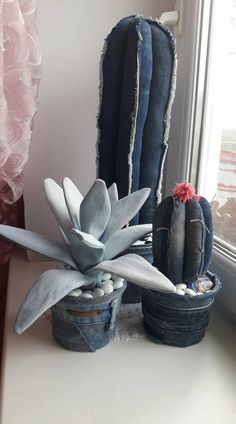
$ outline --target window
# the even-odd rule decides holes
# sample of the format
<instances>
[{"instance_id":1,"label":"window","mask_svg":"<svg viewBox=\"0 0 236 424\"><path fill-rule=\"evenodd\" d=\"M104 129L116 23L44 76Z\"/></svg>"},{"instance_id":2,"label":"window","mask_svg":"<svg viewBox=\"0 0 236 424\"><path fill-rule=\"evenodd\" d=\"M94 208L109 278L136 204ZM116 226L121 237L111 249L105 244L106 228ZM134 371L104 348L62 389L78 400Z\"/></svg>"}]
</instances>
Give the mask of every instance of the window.
<instances>
[{"instance_id":1,"label":"window","mask_svg":"<svg viewBox=\"0 0 236 424\"><path fill-rule=\"evenodd\" d=\"M170 194L174 183L186 180L191 181L199 193L206 197L212 204L215 231L214 244L214 252L210 270L219 276L223 285L221 292L217 299L218 305L236 320L236 174L236 0L184 0L184 20L183 33L177 36L177 46L179 63L178 68L176 97L173 109L166 170L166 178L164 188L164 195Z\"/></svg>"},{"instance_id":2,"label":"window","mask_svg":"<svg viewBox=\"0 0 236 424\"><path fill-rule=\"evenodd\" d=\"M201 137L201 145L198 170L198 191L211 200L214 223L216 243L233 255L236 253L236 111L236 0L228 0L224 2L215 0L211 13L211 30L207 61L207 77L205 86L204 100L203 123Z\"/></svg>"}]
</instances>

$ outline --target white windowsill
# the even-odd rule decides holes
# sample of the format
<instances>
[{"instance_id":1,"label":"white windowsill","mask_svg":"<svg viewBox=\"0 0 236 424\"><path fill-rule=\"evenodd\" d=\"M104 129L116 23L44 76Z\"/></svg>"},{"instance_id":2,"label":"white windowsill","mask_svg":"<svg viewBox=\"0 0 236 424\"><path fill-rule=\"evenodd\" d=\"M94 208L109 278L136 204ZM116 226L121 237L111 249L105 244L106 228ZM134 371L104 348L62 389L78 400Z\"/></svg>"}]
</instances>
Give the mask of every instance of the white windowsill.
<instances>
[{"instance_id":1,"label":"white windowsill","mask_svg":"<svg viewBox=\"0 0 236 424\"><path fill-rule=\"evenodd\" d=\"M19 337L13 333L12 328L17 309L33 280L43 271L52 267L52 262L26 262L21 258L14 258L11 263L5 330L5 345L3 367L1 424L158 424L195 424L199 423L236 424L236 346L235 327L221 312L214 310L206 337L200 344L184 349L155 344L145 339L134 339L128 342L113 342L96 353L77 353L64 350L53 341L49 322L44 316L29 330Z\"/></svg>"}]
</instances>

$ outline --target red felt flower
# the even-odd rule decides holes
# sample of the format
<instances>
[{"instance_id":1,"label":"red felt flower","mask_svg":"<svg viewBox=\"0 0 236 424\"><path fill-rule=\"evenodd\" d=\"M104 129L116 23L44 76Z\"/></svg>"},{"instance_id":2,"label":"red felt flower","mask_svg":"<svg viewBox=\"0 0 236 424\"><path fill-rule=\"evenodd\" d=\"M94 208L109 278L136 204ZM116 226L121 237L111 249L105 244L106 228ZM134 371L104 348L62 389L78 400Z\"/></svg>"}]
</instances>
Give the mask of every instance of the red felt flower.
<instances>
[{"instance_id":1,"label":"red felt flower","mask_svg":"<svg viewBox=\"0 0 236 424\"><path fill-rule=\"evenodd\" d=\"M176 183L174 188L173 191L173 195L175 199L178 199L185 203L189 200L192 199L198 201L200 200L200 196L197 195L193 187L190 183L186 182L182 182L184 183Z\"/></svg>"}]
</instances>

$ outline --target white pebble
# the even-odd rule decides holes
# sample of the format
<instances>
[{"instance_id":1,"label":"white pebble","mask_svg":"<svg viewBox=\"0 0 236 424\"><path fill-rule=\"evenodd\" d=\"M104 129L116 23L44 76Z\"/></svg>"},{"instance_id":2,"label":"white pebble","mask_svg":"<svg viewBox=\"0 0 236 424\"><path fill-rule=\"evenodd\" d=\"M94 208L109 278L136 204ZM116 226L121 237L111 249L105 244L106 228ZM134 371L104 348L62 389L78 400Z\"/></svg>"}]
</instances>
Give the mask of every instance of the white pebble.
<instances>
[{"instance_id":1,"label":"white pebble","mask_svg":"<svg viewBox=\"0 0 236 424\"><path fill-rule=\"evenodd\" d=\"M109 280L99 282L97 285L99 288L103 288L104 285L109 284L113 284L113 280L109 279Z\"/></svg>"},{"instance_id":2,"label":"white pebble","mask_svg":"<svg viewBox=\"0 0 236 424\"><path fill-rule=\"evenodd\" d=\"M133 246L144 245L145 244L145 240L138 240L131 245Z\"/></svg>"},{"instance_id":3,"label":"white pebble","mask_svg":"<svg viewBox=\"0 0 236 424\"><path fill-rule=\"evenodd\" d=\"M86 291L82 293L80 297L80 298L89 299L93 299L93 294L91 294L91 292Z\"/></svg>"},{"instance_id":4,"label":"white pebble","mask_svg":"<svg viewBox=\"0 0 236 424\"><path fill-rule=\"evenodd\" d=\"M187 288L185 289L185 293L186 295L195 296L196 294L196 292L194 290Z\"/></svg>"},{"instance_id":5,"label":"white pebble","mask_svg":"<svg viewBox=\"0 0 236 424\"><path fill-rule=\"evenodd\" d=\"M93 290L93 294L94 298L96 298L104 296L104 290L101 288L96 288Z\"/></svg>"},{"instance_id":6,"label":"white pebble","mask_svg":"<svg viewBox=\"0 0 236 424\"><path fill-rule=\"evenodd\" d=\"M81 289L77 289L72 291L67 295L75 297L79 297L82 293L82 290Z\"/></svg>"},{"instance_id":7,"label":"white pebble","mask_svg":"<svg viewBox=\"0 0 236 424\"><path fill-rule=\"evenodd\" d=\"M199 292L196 293L196 295L203 295L205 293L203 293L199 291Z\"/></svg>"},{"instance_id":8,"label":"white pebble","mask_svg":"<svg viewBox=\"0 0 236 424\"><path fill-rule=\"evenodd\" d=\"M180 289L176 289L176 294L181 295L185 295L185 292L184 291Z\"/></svg>"},{"instance_id":9,"label":"white pebble","mask_svg":"<svg viewBox=\"0 0 236 424\"><path fill-rule=\"evenodd\" d=\"M176 289L185 290L187 287L187 285L183 283L180 283L175 285Z\"/></svg>"},{"instance_id":10,"label":"white pebble","mask_svg":"<svg viewBox=\"0 0 236 424\"><path fill-rule=\"evenodd\" d=\"M118 276L112 276L112 280L115 282L116 281L122 281L123 283L124 279Z\"/></svg>"},{"instance_id":11,"label":"white pebble","mask_svg":"<svg viewBox=\"0 0 236 424\"><path fill-rule=\"evenodd\" d=\"M103 292L104 290L104 294L109 294L113 292L113 288L112 284L108 283L106 285L105 283L102 287Z\"/></svg>"},{"instance_id":12,"label":"white pebble","mask_svg":"<svg viewBox=\"0 0 236 424\"><path fill-rule=\"evenodd\" d=\"M111 279L111 274L109 273L104 273L102 276L102 281L106 281Z\"/></svg>"},{"instance_id":13,"label":"white pebble","mask_svg":"<svg viewBox=\"0 0 236 424\"><path fill-rule=\"evenodd\" d=\"M120 288L123 287L123 279L119 278L120 279L116 279L113 283L113 289L115 290Z\"/></svg>"}]
</instances>

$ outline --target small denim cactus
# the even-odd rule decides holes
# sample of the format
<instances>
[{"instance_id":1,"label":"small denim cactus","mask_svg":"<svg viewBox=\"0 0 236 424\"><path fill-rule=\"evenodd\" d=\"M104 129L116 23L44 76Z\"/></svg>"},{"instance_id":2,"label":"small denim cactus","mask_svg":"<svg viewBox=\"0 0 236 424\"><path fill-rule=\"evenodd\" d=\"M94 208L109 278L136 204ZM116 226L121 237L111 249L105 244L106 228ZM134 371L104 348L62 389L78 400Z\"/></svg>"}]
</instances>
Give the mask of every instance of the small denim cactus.
<instances>
[{"instance_id":1,"label":"small denim cactus","mask_svg":"<svg viewBox=\"0 0 236 424\"><path fill-rule=\"evenodd\" d=\"M65 266L60 269L56 268L45 272L37 279L29 291L18 313L14 330L19 334L25 330L46 311L75 289L101 282L104 272L108 272L147 288L175 292L175 287L169 280L143 258L135 254L127 254L112 260L137 240L151 231L151 224L146 224L123 228L128 222L140 210L151 190L144 188L118 200L117 186L114 183L108 190L103 180L97 179L87 194L84 198L69 178L64 178L62 189L54 180L47 178L44 185L47 200L58 222L63 242L51 240L43 235L5 225L0 225L0 235L9 239L21 246L62 262Z\"/></svg>"},{"instance_id":2,"label":"small denim cactus","mask_svg":"<svg viewBox=\"0 0 236 424\"><path fill-rule=\"evenodd\" d=\"M173 192L173 196L166 197L157 207L154 215L153 228L153 249L154 265L175 284L182 283L189 285L199 277L205 274L211 261L213 242L213 229L211 209L209 202L205 198L196 195L190 183L186 183L176 184Z\"/></svg>"}]
</instances>

